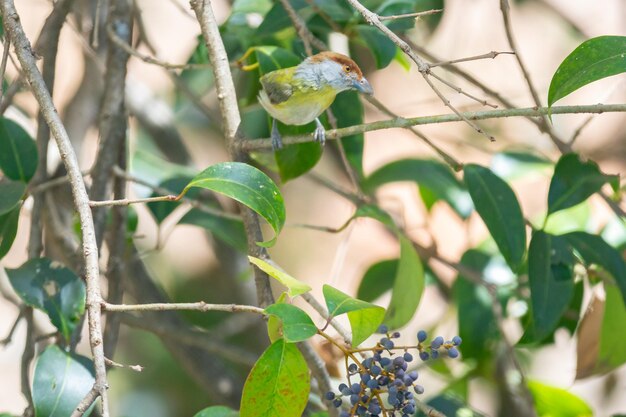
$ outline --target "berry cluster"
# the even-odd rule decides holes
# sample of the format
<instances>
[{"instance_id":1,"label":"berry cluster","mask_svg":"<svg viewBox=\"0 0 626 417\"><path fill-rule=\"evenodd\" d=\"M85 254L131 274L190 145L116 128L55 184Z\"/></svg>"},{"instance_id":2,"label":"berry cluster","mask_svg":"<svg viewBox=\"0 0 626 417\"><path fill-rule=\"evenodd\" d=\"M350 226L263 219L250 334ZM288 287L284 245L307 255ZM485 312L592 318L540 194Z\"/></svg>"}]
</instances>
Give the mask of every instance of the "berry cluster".
<instances>
[{"instance_id":1,"label":"berry cluster","mask_svg":"<svg viewBox=\"0 0 626 417\"><path fill-rule=\"evenodd\" d=\"M331 391L325 394L325 398L331 402L337 408L342 408L347 401L350 409L341 410L340 417L377 417L381 415L389 417L408 417L416 412L415 394L424 394L424 387L416 383L419 373L415 370L409 370L409 365L414 359L409 349L417 349L422 360L436 359L444 352L451 358L456 358L460 355L457 347L461 344L461 339L458 335L446 342L441 336L434 338L430 343L426 345L427 333L422 330L417 333L418 344L411 346L396 346L393 340L400 337L399 331L390 334L386 326L381 325L377 332L384 335L373 348L349 351L349 357L353 361L348 367L348 384L343 383L338 386L339 394ZM371 351L372 355L362 360L358 359L353 353ZM358 377L358 382L353 381L354 377Z\"/></svg>"}]
</instances>

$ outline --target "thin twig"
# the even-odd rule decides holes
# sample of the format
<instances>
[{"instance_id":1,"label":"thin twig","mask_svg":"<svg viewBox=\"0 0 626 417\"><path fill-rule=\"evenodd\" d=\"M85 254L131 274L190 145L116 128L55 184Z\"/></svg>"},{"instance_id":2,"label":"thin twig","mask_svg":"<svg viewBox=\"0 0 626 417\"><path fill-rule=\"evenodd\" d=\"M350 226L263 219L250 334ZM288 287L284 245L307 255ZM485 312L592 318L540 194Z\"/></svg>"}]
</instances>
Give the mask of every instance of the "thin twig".
<instances>
[{"instance_id":1,"label":"thin twig","mask_svg":"<svg viewBox=\"0 0 626 417\"><path fill-rule=\"evenodd\" d=\"M0 95L0 99L2 99L4 94L4 82L3 82L6 71L7 64L8 60L10 45L10 40L6 38L3 47L3 51L2 60L0 64L0 82Z\"/></svg>"},{"instance_id":2,"label":"thin twig","mask_svg":"<svg viewBox=\"0 0 626 417\"><path fill-rule=\"evenodd\" d=\"M106 357L105 358L105 363L109 366L119 368L128 369L132 370L136 372L142 372L144 369L144 367L140 365L125 365L114 361Z\"/></svg>"},{"instance_id":3,"label":"thin twig","mask_svg":"<svg viewBox=\"0 0 626 417\"><path fill-rule=\"evenodd\" d=\"M505 54L515 54L515 52L506 52L492 51L485 54L468 57L452 60L433 63L429 64L431 68L441 66L446 66L458 63L471 61L485 59L495 59L498 55Z\"/></svg>"},{"instance_id":4,"label":"thin twig","mask_svg":"<svg viewBox=\"0 0 626 417\"><path fill-rule=\"evenodd\" d=\"M173 195L167 195L165 196L149 197L145 198L131 199L107 200L99 201L90 201L89 203L90 207L97 207L120 206L126 206L134 204L169 201L177 201L177 196Z\"/></svg>"},{"instance_id":5,"label":"thin twig","mask_svg":"<svg viewBox=\"0 0 626 417\"><path fill-rule=\"evenodd\" d=\"M99 391L94 386L81 401L75 409L70 417L82 417L85 412L89 409L94 402L95 402L99 395Z\"/></svg>"},{"instance_id":6,"label":"thin twig","mask_svg":"<svg viewBox=\"0 0 626 417\"><path fill-rule=\"evenodd\" d=\"M496 104L489 103L487 100L481 99L466 92L464 90L441 77L436 74L431 72L430 75L431 76L458 93L464 95L469 98L485 106L488 106L494 108L499 108Z\"/></svg>"},{"instance_id":7,"label":"thin twig","mask_svg":"<svg viewBox=\"0 0 626 417\"><path fill-rule=\"evenodd\" d=\"M265 316L266 314L262 308L248 305L228 304L211 304L201 301L193 303L160 303L138 304L112 304L103 302L102 307L104 311L111 312L149 311L197 311L204 312L211 311L234 312L248 312L258 314Z\"/></svg>"},{"instance_id":8,"label":"thin twig","mask_svg":"<svg viewBox=\"0 0 626 417\"><path fill-rule=\"evenodd\" d=\"M239 111L236 92L230 68L229 60L223 43L218 25L209 0L191 0L191 4L201 28L202 33L213 69L218 100L223 123L223 131L233 160L243 162L247 160L247 156L237 144L241 141L239 130L241 119ZM257 214L245 206L241 205L241 210L248 243L249 255L263 259L269 257L267 250L255 243L263 240L259 218ZM273 303L274 299L271 289L269 276L256 266L253 267L258 300L260 306L266 306Z\"/></svg>"},{"instance_id":9,"label":"thin twig","mask_svg":"<svg viewBox=\"0 0 626 417\"><path fill-rule=\"evenodd\" d=\"M94 389L102 398L103 417L109 417L106 370L102 344L102 329L100 311L101 294L99 283L99 273L98 252L89 200L78 162L69 138L42 77L37 67L30 43L23 30L13 0L2 0L0 4L3 20L3 26L15 47L16 53L24 73L31 86L34 95L38 102L41 111L57 143L62 160L68 173L76 210L77 210L82 232L83 254L85 262L85 278L87 290L86 305L88 314L90 343L94 361L95 375L95 381Z\"/></svg>"},{"instance_id":10,"label":"thin twig","mask_svg":"<svg viewBox=\"0 0 626 417\"><path fill-rule=\"evenodd\" d=\"M184 69L210 69L212 66L205 64L173 64L139 52L117 35L115 33L110 26L107 26L107 34L110 40L129 54L149 64L157 65L169 70Z\"/></svg>"},{"instance_id":11,"label":"thin twig","mask_svg":"<svg viewBox=\"0 0 626 417\"><path fill-rule=\"evenodd\" d=\"M479 127L468 119L464 117L462 113L454 107L451 103L432 82L429 78L431 74L431 68L429 64L418 56L412 49L408 43L403 40L380 21L380 17L375 13L371 11L364 6L357 0L347 0L364 18L367 23L376 27L382 32L408 56L412 60L416 63L418 71L420 72L424 79L430 87L445 105L456 114L466 123L479 133L487 137L491 142L495 139L486 133Z\"/></svg>"},{"instance_id":12,"label":"thin twig","mask_svg":"<svg viewBox=\"0 0 626 417\"><path fill-rule=\"evenodd\" d=\"M444 9L433 9L425 11L412 13L386 16L379 16L380 21L394 20L408 18L414 18L441 13Z\"/></svg>"},{"instance_id":13,"label":"thin twig","mask_svg":"<svg viewBox=\"0 0 626 417\"><path fill-rule=\"evenodd\" d=\"M0 341L0 346L5 346L11 343L14 334L16 329L17 329L19 323L24 317L24 309L20 309L20 311L6 337L1 340Z\"/></svg>"},{"instance_id":14,"label":"thin twig","mask_svg":"<svg viewBox=\"0 0 626 417\"><path fill-rule=\"evenodd\" d=\"M626 112L626 104L614 104L608 105L597 104L593 105L567 106L553 106L550 110L546 107L534 108L499 109L476 112L465 112L460 116L456 114L450 114L409 118L398 118L356 125L349 127L326 131L326 140L332 140L342 137L365 132L394 128L406 128L412 126L456 122L466 119L471 120L481 120L514 117L540 117L549 113L554 115L563 114L597 113ZM243 140L238 144L243 151L271 150L271 138L263 139ZM310 142L314 140L311 134L284 137L282 142L286 145L290 144Z\"/></svg>"},{"instance_id":15,"label":"thin twig","mask_svg":"<svg viewBox=\"0 0 626 417\"><path fill-rule=\"evenodd\" d=\"M310 32L304 21L300 18L296 11L291 4L289 0L280 0L281 4L287 13L300 38L303 42L306 54L309 56L313 55L313 46L319 50L326 50L327 46Z\"/></svg>"}]
</instances>

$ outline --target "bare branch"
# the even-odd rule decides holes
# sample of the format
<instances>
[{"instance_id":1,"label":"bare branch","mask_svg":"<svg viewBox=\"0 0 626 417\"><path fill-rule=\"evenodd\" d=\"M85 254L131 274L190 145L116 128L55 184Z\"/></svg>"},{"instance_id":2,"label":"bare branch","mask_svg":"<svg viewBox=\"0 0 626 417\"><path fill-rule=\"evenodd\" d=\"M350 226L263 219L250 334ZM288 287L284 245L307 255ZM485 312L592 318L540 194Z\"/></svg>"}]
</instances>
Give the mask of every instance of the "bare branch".
<instances>
[{"instance_id":1,"label":"bare branch","mask_svg":"<svg viewBox=\"0 0 626 417\"><path fill-rule=\"evenodd\" d=\"M406 118L398 118L380 121L326 131L326 140L333 140L342 137L372 131L394 128L406 128L412 126L456 122L464 120L481 120L514 117L540 117L550 113L554 115L561 114L568 114L622 112L626 111L626 104L613 104L609 105L598 104L594 105L566 106L554 106L550 109L546 107L536 108L499 109L476 112L466 112L461 115L452 114ZM271 150L271 139L262 139L243 140L238 143L242 151ZM290 144L310 142L314 140L312 134L284 137L282 142L286 145Z\"/></svg>"},{"instance_id":2,"label":"bare branch","mask_svg":"<svg viewBox=\"0 0 626 417\"><path fill-rule=\"evenodd\" d=\"M2 0L0 4L3 20L3 25L15 48L16 53L26 78L31 86L33 93L39 104L41 112L55 139L62 159L69 176L75 207L78 213L81 227L87 291L86 303L88 314L90 343L93 356L96 379L94 390L102 397L103 417L109 417L107 393L107 384L106 369L102 344L102 329L100 311L101 294L99 284L98 250L95 238L94 226L88 197L76 156L72 147L70 140L53 103L42 76L37 67L30 43L23 30L13 0Z\"/></svg>"},{"instance_id":3,"label":"bare branch","mask_svg":"<svg viewBox=\"0 0 626 417\"><path fill-rule=\"evenodd\" d=\"M139 304L130 305L124 304L111 304L103 302L102 307L104 311L111 312L149 311L196 311L205 312L210 311L235 312L246 312L258 314L265 316L266 314L262 308L247 305L227 304L210 304L202 301L193 303L161 303Z\"/></svg>"},{"instance_id":4,"label":"bare branch","mask_svg":"<svg viewBox=\"0 0 626 417\"><path fill-rule=\"evenodd\" d=\"M434 63L429 64L431 68L441 66L446 66L458 63L471 61L485 59L495 59L498 55L505 54L516 54L513 52L504 52L492 51L485 54L479 55L463 58L453 60L445 61Z\"/></svg>"},{"instance_id":5,"label":"bare branch","mask_svg":"<svg viewBox=\"0 0 626 417\"><path fill-rule=\"evenodd\" d=\"M90 201L89 203L90 207L96 207L119 206L127 206L133 204L154 202L173 201L177 201L177 196L173 195L168 195L162 196L143 198L133 199L105 200L101 201Z\"/></svg>"},{"instance_id":6,"label":"bare branch","mask_svg":"<svg viewBox=\"0 0 626 417\"><path fill-rule=\"evenodd\" d=\"M431 10L419 12L387 16L379 16L380 21L394 20L408 18L415 18L441 13L444 9L431 9Z\"/></svg>"}]
</instances>

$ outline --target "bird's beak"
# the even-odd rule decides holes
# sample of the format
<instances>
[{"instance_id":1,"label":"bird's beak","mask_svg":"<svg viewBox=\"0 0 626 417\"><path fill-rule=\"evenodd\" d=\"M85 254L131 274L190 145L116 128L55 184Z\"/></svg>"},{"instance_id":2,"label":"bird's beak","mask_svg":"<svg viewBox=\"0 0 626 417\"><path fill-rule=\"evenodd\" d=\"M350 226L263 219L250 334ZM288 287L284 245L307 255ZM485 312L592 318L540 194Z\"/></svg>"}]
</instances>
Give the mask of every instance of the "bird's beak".
<instances>
[{"instance_id":1,"label":"bird's beak","mask_svg":"<svg viewBox=\"0 0 626 417\"><path fill-rule=\"evenodd\" d=\"M358 91L364 94L371 95L373 95L373 89L369 82L363 77L359 80L354 79L353 82L353 87Z\"/></svg>"}]
</instances>

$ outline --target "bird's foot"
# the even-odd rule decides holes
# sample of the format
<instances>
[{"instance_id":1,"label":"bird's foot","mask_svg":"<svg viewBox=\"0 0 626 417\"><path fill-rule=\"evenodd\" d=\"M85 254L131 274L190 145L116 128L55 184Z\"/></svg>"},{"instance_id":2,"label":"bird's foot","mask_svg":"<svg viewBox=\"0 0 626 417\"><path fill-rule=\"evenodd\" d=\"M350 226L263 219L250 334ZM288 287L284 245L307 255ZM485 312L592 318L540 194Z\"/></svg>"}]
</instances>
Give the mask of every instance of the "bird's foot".
<instances>
[{"instance_id":1,"label":"bird's foot","mask_svg":"<svg viewBox=\"0 0 626 417\"><path fill-rule=\"evenodd\" d=\"M283 147L282 140L280 133L278 130L277 123L275 119L274 118L272 125L271 137L272 143L272 147L274 151L280 150Z\"/></svg>"},{"instance_id":2,"label":"bird's foot","mask_svg":"<svg viewBox=\"0 0 626 417\"><path fill-rule=\"evenodd\" d=\"M322 147L325 145L326 137L325 129L321 122L320 123L319 119L315 119L317 127L316 128L314 132L314 140L318 142L319 142Z\"/></svg>"}]
</instances>

